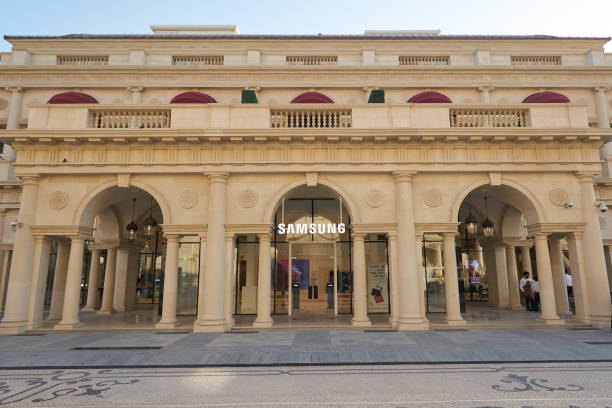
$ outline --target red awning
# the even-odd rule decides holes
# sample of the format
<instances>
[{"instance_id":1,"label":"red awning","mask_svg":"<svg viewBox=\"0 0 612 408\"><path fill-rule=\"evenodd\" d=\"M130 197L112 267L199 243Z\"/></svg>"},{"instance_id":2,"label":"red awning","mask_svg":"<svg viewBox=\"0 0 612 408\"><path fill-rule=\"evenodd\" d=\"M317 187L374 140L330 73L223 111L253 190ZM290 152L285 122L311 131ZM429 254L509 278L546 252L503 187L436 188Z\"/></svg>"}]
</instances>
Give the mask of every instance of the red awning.
<instances>
[{"instance_id":1,"label":"red awning","mask_svg":"<svg viewBox=\"0 0 612 408\"><path fill-rule=\"evenodd\" d=\"M173 97L170 103L194 103L199 104L216 103L216 100L210 96L204 93L192 91L188 92L182 93Z\"/></svg>"},{"instance_id":2,"label":"red awning","mask_svg":"<svg viewBox=\"0 0 612 408\"><path fill-rule=\"evenodd\" d=\"M544 92L540 92L532 94L527 97L523 101L523 103L569 103L570 99L566 96L560 93L548 91Z\"/></svg>"},{"instance_id":3,"label":"red awning","mask_svg":"<svg viewBox=\"0 0 612 408\"><path fill-rule=\"evenodd\" d=\"M321 93L312 91L310 92L306 92L299 95L290 102L292 103L333 103L333 100L326 96Z\"/></svg>"},{"instance_id":4,"label":"red awning","mask_svg":"<svg viewBox=\"0 0 612 408\"><path fill-rule=\"evenodd\" d=\"M408 103L452 103L452 100L445 95L441 93L433 91L426 91L415 95L411 97L408 101Z\"/></svg>"},{"instance_id":5,"label":"red awning","mask_svg":"<svg viewBox=\"0 0 612 408\"><path fill-rule=\"evenodd\" d=\"M91 96L83 93L77 92L66 92L58 94L51 97L47 103L52 104L98 104L97 100Z\"/></svg>"}]
</instances>

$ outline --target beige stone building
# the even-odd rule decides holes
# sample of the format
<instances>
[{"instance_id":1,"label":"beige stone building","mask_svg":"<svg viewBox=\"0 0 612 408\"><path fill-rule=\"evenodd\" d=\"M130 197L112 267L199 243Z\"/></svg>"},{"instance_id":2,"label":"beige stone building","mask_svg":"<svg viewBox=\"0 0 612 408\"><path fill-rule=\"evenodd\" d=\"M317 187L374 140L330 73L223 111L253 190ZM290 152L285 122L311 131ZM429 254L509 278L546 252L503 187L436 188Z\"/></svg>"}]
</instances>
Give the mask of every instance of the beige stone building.
<instances>
[{"instance_id":1,"label":"beige stone building","mask_svg":"<svg viewBox=\"0 0 612 408\"><path fill-rule=\"evenodd\" d=\"M0 137L4 144L0 189L0 287L1 333L46 330L191 327L198 332L250 327L322 326L395 327L400 330L425 329L435 325L476 324L474 310L534 324L581 324L610 327L612 221L605 205L612 205L610 130L612 56L602 50L610 38L566 38L547 36L447 36L435 31L367 32L363 35L240 35L235 26L153 26L153 35L9 36L13 51L0 54ZM524 270L538 278L540 304L538 313L524 311L525 297L519 280Z\"/></svg>"}]
</instances>

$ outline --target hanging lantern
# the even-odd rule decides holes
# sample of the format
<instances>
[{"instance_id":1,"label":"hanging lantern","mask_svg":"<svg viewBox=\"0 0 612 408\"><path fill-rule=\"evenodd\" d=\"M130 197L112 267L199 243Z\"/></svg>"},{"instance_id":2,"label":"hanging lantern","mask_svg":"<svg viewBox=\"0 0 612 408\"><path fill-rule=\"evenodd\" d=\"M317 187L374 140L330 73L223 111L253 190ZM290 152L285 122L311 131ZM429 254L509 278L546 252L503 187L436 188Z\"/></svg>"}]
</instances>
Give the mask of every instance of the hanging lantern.
<instances>
[{"instance_id":1,"label":"hanging lantern","mask_svg":"<svg viewBox=\"0 0 612 408\"><path fill-rule=\"evenodd\" d=\"M495 226L493 222L489 219L488 214L488 210L487 197L484 197L486 210L486 218L482 225L483 232L485 236L485 237L489 239L493 237L495 232Z\"/></svg>"},{"instance_id":2,"label":"hanging lantern","mask_svg":"<svg viewBox=\"0 0 612 408\"><path fill-rule=\"evenodd\" d=\"M132 220L126 227L129 242L133 242L135 240L137 233L138 229L139 229L137 224L135 223L134 218L135 205L136 199L133 199L132 216Z\"/></svg>"},{"instance_id":3,"label":"hanging lantern","mask_svg":"<svg viewBox=\"0 0 612 408\"><path fill-rule=\"evenodd\" d=\"M466 218L464 222L466 226L467 230L469 234L475 234L477 233L478 225L476 219L472 216L471 197L472 196L468 196L469 211L469 215Z\"/></svg>"},{"instance_id":4,"label":"hanging lantern","mask_svg":"<svg viewBox=\"0 0 612 408\"><path fill-rule=\"evenodd\" d=\"M152 213L153 201L151 197L150 204L150 214L148 218L143 222L143 230L145 237L149 238L153 236L155 233L157 225L158 225L155 219L153 218Z\"/></svg>"}]
</instances>

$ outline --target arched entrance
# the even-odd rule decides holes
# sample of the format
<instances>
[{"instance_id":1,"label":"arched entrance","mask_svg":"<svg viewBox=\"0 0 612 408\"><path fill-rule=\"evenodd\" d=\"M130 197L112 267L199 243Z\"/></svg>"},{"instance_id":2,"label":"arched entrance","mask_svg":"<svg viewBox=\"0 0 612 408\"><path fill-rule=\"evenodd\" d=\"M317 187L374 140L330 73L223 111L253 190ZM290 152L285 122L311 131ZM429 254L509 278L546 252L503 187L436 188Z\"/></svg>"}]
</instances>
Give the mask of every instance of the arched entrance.
<instances>
[{"instance_id":1,"label":"arched entrance","mask_svg":"<svg viewBox=\"0 0 612 408\"><path fill-rule=\"evenodd\" d=\"M271 275L270 308L275 324L308 322L328 322L348 325L354 312L353 245L351 215L342 196L331 188L323 185L312 187L301 185L284 194L277 205L273 216L270 249L270 271ZM366 271L363 281L367 284L368 298L372 298L367 307L369 313L388 314L390 309L386 234L366 234L364 242ZM256 314L257 274L259 245L255 236L244 235L237 238L236 280L234 314Z\"/></svg>"}]
</instances>

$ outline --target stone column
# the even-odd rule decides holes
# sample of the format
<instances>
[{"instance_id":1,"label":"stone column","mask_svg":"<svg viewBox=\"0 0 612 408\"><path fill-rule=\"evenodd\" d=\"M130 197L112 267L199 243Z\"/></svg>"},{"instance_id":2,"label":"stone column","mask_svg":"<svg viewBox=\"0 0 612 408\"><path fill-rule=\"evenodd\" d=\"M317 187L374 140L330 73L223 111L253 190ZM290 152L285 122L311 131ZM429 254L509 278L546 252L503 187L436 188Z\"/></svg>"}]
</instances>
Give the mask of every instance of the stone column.
<instances>
[{"instance_id":1,"label":"stone column","mask_svg":"<svg viewBox=\"0 0 612 408\"><path fill-rule=\"evenodd\" d=\"M398 273L397 257L398 259L397 250L397 233L394 231L388 233L389 268L390 278L390 284L391 288L390 293L391 297L390 301L391 307L391 311L389 321L394 327L397 323L399 311Z\"/></svg>"},{"instance_id":2,"label":"stone column","mask_svg":"<svg viewBox=\"0 0 612 408\"><path fill-rule=\"evenodd\" d=\"M273 323L270 312L271 274L270 239L271 241L270 233L263 233L258 234L259 240L259 266L258 275L257 298L257 315L253 325L255 327L271 327Z\"/></svg>"},{"instance_id":3,"label":"stone column","mask_svg":"<svg viewBox=\"0 0 612 408\"><path fill-rule=\"evenodd\" d=\"M490 92L492 92L495 88L491 86L482 86L478 88L478 89L480 93L480 100L481 104L489 104L491 103L490 96Z\"/></svg>"},{"instance_id":4,"label":"stone column","mask_svg":"<svg viewBox=\"0 0 612 408\"><path fill-rule=\"evenodd\" d=\"M89 272L88 286L87 297L87 301L85 306L81 311L90 312L94 312L97 305L98 295L99 269L100 265L99 261L100 255L100 249L91 249L91 258Z\"/></svg>"},{"instance_id":5,"label":"stone column","mask_svg":"<svg viewBox=\"0 0 612 408\"><path fill-rule=\"evenodd\" d=\"M455 242L456 232L450 233L443 233L444 257L445 292L446 308L446 317L445 322L449 325L463 325L465 322L460 313L460 307L456 257Z\"/></svg>"},{"instance_id":6,"label":"stone column","mask_svg":"<svg viewBox=\"0 0 612 408\"><path fill-rule=\"evenodd\" d=\"M28 311L28 323L26 327L29 329L40 327L42 323L46 285L48 272L50 248L50 242L45 236L35 236L35 247L33 257L32 283L30 291Z\"/></svg>"},{"instance_id":7,"label":"stone column","mask_svg":"<svg viewBox=\"0 0 612 408\"><path fill-rule=\"evenodd\" d=\"M128 248L124 247L119 247L117 250L117 258L115 270L115 278L113 302L113 311L122 312L126 310L126 291L127 285L128 265L129 255Z\"/></svg>"},{"instance_id":8,"label":"stone column","mask_svg":"<svg viewBox=\"0 0 612 408\"><path fill-rule=\"evenodd\" d=\"M156 328L167 328L176 327L178 323L176 315L178 290L178 271L179 235L164 235L167 240L166 251L166 257L164 273L163 300L161 320L156 324Z\"/></svg>"},{"instance_id":9,"label":"stone column","mask_svg":"<svg viewBox=\"0 0 612 408\"><path fill-rule=\"evenodd\" d=\"M549 247L553 284L555 297L556 309L558 315L571 315L569 308L566 280L565 277L565 270L561 245L561 240L558 238L551 238L549 241Z\"/></svg>"},{"instance_id":10,"label":"stone column","mask_svg":"<svg viewBox=\"0 0 612 408\"><path fill-rule=\"evenodd\" d=\"M612 310L611 310L610 287L608 282L599 221L600 212L595 206L595 196L593 186L593 175L588 173L577 173L580 187L580 199L585 223L583 241L584 259L586 275L589 290L588 297L590 304L590 319L593 324L600 327L610 327Z\"/></svg>"},{"instance_id":11,"label":"stone column","mask_svg":"<svg viewBox=\"0 0 612 408\"><path fill-rule=\"evenodd\" d=\"M130 86L126 88L128 89L127 90L131 92L131 104L142 104L142 95L143 87L141 86Z\"/></svg>"},{"instance_id":12,"label":"stone column","mask_svg":"<svg viewBox=\"0 0 612 408\"><path fill-rule=\"evenodd\" d=\"M35 243L30 227L35 223L39 176L22 176L23 186L19 215L18 219L21 225L17 230L14 242L14 247L4 317L0 324L0 333L20 333L24 331L27 320L27 312L33 266L33 254Z\"/></svg>"},{"instance_id":13,"label":"stone column","mask_svg":"<svg viewBox=\"0 0 612 408\"><path fill-rule=\"evenodd\" d=\"M522 278L522 273L526 271L529 272L531 277L533 278L531 263L530 250L530 246L521 246L521 252L522 264L521 262L522 270L520 275Z\"/></svg>"},{"instance_id":14,"label":"stone column","mask_svg":"<svg viewBox=\"0 0 612 408\"><path fill-rule=\"evenodd\" d=\"M79 312L81 288L84 248L84 239L80 236L71 236L71 242L70 253L66 283L66 288L64 298L64 303L62 313L62 318L60 322L53 327L67 330L81 325L79 318Z\"/></svg>"},{"instance_id":15,"label":"stone column","mask_svg":"<svg viewBox=\"0 0 612 408\"><path fill-rule=\"evenodd\" d=\"M423 329L428 329L428 322L422 318L421 312L420 297L418 291L418 275L416 246L414 242L415 233L413 204L412 181L415 172L393 172L395 184L395 200L396 216L398 227L398 287L401 294L399 302L398 330Z\"/></svg>"},{"instance_id":16,"label":"stone column","mask_svg":"<svg viewBox=\"0 0 612 408\"><path fill-rule=\"evenodd\" d=\"M7 129L20 129L20 121L22 102L22 87L6 87L5 89L11 93L9 104L9 109L7 123ZM7 160L14 161L16 157L16 153L14 149L10 146L5 144L3 148L3 159Z\"/></svg>"},{"instance_id":17,"label":"stone column","mask_svg":"<svg viewBox=\"0 0 612 408\"><path fill-rule=\"evenodd\" d=\"M586 273L584 258L584 251L582 238L583 232L573 232L567 238L572 277L575 311L574 320L583 323L590 323L590 305L588 297L588 283Z\"/></svg>"},{"instance_id":18,"label":"stone column","mask_svg":"<svg viewBox=\"0 0 612 408\"><path fill-rule=\"evenodd\" d=\"M0 267L0 312L4 311L4 299L6 286L8 283L8 261L10 250L2 250L2 259Z\"/></svg>"},{"instance_id":19,"label":"stone column","mask_svg":"<svg viewBox=\"0 0 612 408\"><path fill-rule=\"evenodd\" d=\"M556 313L556 309L551 267L547 239L549 234L543 233L536 233L535 238L536 257L540 295L541 313L538 320L551 324L564 324L563 320L560 319Z\"/></svg>"},{"instance_id":20,"label":"stone column","mask_svg":"<svg viewBox=\"0 0 612 408\"><path fill-rule=\"evenodd\" d=\"M506 264L508 285L510 304L510 309L515 310L523 310L522 306L520 303L519 282L517 269L516 258L515 246L508 244L506 247Z\"/></svg>"},{"instance_id":21,"label":"stone column","mask_svg":"<svg viewBox=\"0 0 612 408\"><path fill-rule=\"evenodd\" d=\"M606 257L606 263L609 286L610 284L612 287L612 245L605 245L604 248L604 253Z\"/></svg>"},{"instance_id":22,"label":"stone column","mask_svg":"<svg viewBox=\"0 0 612 408\"><path fill-rule=\"evenodd\" d=\"M367 313L368 306L367 287L365 252L365 234L361 233L352 233L353 247L352 255L353 283L353 317L351 320L353 326L362 327L368 327L372 325Z\"/></svg>"},{"instance_id":23,"label":"stone column","mask_svg":"<svg viewBox=\"0 0 612 408\"><path fill-rule=\"evenodd\" d=\"M101 309L96 313L105 314L109 314L113 312L114 289L115 283L115 276L117 257L117 247L109 247L107 250L107 255L104 279L104 287L102 297L102 302Z\"/></svg>"},{"instance_id":24,"label":"stone column","mask_svg":"<svg viewBox=\"0 0 612 408\"><path fill-rule=\"evenodd\" d=\"M510 308L509 293L507 271L507 267L506 254L505 247L501 246L497 246L495 249L495 254L496 274L498 290L498 302L499 308Z\"/></svg>"},{"instance_id":25,"label":"stone column","mask_svg":"<svg viewBox=\"0 0 612 408\"><path fill-rule=\"evenodd\" d=\"M51 301L50 310L47 320L52 321L59 320L62 315L62 311L64 300L65 289L69 258L70 244L66 239L59 239L57 245L57 251Z\"/></svg>"},{"instance_id":26,"label":"stone column","mask_svg":"<svg viewBox=\"0 0 612 408\"><path fill-rule=\"evenodd\" d=\"M200 242L199 265L198 294L197 317L193 326L198 325L203 313L204 303L204 297L205 293L204 289L205 283L206 261L206 234L204 233L199 234Z\"/></svg>"},{"instance_id":27,"label":"stone column","mask_svg":"<svg viewBox=\"0 0 612 408\"><path fill-rule=\"evenodd\" d=\"M234 276L235 278L234 268L235 264L234 259L234 233L226 233L225 241L226 245L226 261L225 265L226 269L225 284L225 308L224 312L225 316L225 329L230 330L234 324L233 313L232 314L235 284Z\"/></svg>"},{"instance_id":28,"label":"stone column","mask_svg":"<svg viewBox=\"0 0 612 408\"><path fill-rule=\"evenodd\" d=\"M598 116L598 128L610 128L610 124L609 120L607 99L606 94L609 89L608 87L596 87L594 88L596 95L596 108Z\"/></svg>"},{"instance_id":29,"label":"stone column","mask_svg":"<svg viewBox=\"0 0 612 408\"><path fill-rule=\"evenodd\" d=\"M225 331L225 305L224 301L226 269L225 227L226 219L226 192L228 173L212 173L208 175L209 186L208 209L207 216L208 220L206 254L206 272L204 280L204 294L203 313L198 326L193 328L197 331L220 332Z\"/></svg>"}]
</instances>

